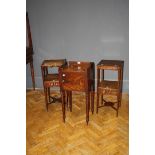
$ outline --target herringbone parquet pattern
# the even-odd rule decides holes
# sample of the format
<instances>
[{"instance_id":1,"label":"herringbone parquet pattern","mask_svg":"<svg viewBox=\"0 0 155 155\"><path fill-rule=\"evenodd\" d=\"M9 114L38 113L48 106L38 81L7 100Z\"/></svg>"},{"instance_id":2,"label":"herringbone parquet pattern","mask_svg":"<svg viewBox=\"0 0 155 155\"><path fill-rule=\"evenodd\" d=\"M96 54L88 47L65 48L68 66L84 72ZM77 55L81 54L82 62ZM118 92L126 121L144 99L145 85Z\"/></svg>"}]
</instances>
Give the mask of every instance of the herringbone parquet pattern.
<instances>
[{"instance_id":1,"label":"herringbone parquet pattern","mask_svg":"<svg viewBox=\"0 0 155 155\"><path fill-rule=\"evenodd\" d=\"M63 123L62 118L62 114L61 103L56 103L49 105L49 111L46 113L44 101L44 96L43 92L39 91L27 91L26 102L27 114L26 119L27 133L26 135L27 155L128 155L128 95L123 93L122 105L120 109L118 119L116 116L116 112L110 107L104 107L99 109L99 113L96 115L96 106L95 106L95 113L92 115L90 111L90 120L88 126L86 125L85 118L85 96L79 93L73 94L73 111L71 112L67 111L66 119L66 123ZM110 99L115 100L115 98L109 97ZM96 100L95 101L95 105L96 105Z\"/></svg>"}]
</instances>

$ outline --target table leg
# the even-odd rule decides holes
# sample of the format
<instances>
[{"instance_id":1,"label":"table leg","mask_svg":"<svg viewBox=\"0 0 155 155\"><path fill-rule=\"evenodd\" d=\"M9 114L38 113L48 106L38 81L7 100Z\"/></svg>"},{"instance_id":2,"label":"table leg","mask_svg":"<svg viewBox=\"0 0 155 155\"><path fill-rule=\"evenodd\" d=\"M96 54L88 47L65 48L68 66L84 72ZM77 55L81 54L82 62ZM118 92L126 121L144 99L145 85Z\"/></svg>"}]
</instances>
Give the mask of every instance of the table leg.
<instances>
[{"instance_id":1,"label":"table leg","mask_svg":"<svg viewBox=\"0 0 155 155\"><path fill-rule=\"evenodd\" d=\"M120 95L117 95L117 104L116 113L116 117L118 117L118 112L120 104Z\"/></svg>"},{"instance_id":2,"label":"table leg","mask_svg":"<svg viewBox=\"0 0 155 155\"><path fill-rule=\"evenodd\" d=\"M70 91L69 94L69 104L70 112L72 112L72 91Z\"/></svg>"},{"instance_id":3,"label":"table leg","mask_svg":"<svg viewBox=\"0 0 155 155\"><path fill-rule=\"evenodd\" d=\"M99 101L99 94L97 90L97 104L96 109L96 113L98 113Z\"/></svg>"},{"instance_id":4,"label":"table leg","mask_svg":"<svg viewBox=\"0 0 155 155\"><path fill-rule=\"evenodd\" d=\"M94 96L95 94L93 90L91 93L91 107L92 115L94 112Z\"/></svg>"},{"instance_id":5,"label":"table leg","mask_svg":"<svg viewBox=\"0 0 155 155\"><path fill-rule=\"evenodd\" d=\"M49 102L50 104L50 86L48 89L48 94Z\"/></svg>"},{"instance_id":6,"label":"table leg","mask_svg":"<svg viewBox=\"0 0 155 155\"><path fill-rule=\"evenodd\" d=\"M89 99L89 92L86 92L86 122L88 126L89 118L89 108L90 104Z\"/></svg>"},{"instance_id":7,"label":"table leg","mask_svg":"<svg viewBox=\"0 0 155 155\"><path fill-rule=\"evenodd\" d=\"M63 118L63 122L65 122L65 116L66 118L65 113L65 91L62 91L62 106Z\"/></svg>"},{"instance_id":8,"label":"table leg","mask_svg":"<svg viewBox=\"0 0 155 155\"><path fill-rule=\"evenodd\" d=\"M48 103L47 94L48 96L47 92L47 88L44 89L45 95L45 99L46 109L48 112Z\"/></svg>"}]
</instances>

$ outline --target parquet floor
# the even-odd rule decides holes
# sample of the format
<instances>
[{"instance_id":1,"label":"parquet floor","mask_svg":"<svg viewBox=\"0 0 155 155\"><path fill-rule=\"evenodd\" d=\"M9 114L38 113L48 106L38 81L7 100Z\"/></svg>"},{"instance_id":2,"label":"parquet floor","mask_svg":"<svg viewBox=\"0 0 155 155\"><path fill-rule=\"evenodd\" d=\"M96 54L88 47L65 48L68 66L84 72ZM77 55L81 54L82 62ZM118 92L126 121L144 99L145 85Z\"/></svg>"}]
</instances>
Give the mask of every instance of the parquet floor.
<instances>
[{"instance_id":1,"label":"parquet floor","mask_svg":"<svg viewBox=\"0 0 155 155\"><path fill-rule=\"evenodd\" d=\"M129 128L128 119L128 94L123 94L122 105L120 109L118 119L116 116L116 112L110 107L99 108L99 114L96 114L96 105L95 107L95 113L92 115L90 111L90 120L88 126L86 125L85 118L85 98L84 94L77 93L73 95L73 111L71 112L67 111L66 119L66 123L63 123L62 118L62 114L61 103L57 103L49 105L49 111L46 113L44 101L44 96L43 92L39 91L27 91L26 100L26 133L26 148L27 155L128 155L128 126ZM115 98L110 97L106 99L110 99L115 100ZM94 103L96 104L96 99Z\"/></svg>"}]
</instances>

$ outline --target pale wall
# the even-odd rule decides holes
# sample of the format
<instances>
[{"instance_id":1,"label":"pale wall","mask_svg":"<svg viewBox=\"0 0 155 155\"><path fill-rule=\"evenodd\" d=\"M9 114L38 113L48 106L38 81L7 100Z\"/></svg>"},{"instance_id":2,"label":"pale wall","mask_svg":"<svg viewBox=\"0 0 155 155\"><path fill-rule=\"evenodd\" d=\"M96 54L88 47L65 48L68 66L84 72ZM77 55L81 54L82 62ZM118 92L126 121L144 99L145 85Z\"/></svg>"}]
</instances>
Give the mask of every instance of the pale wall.
<instances>
[{"instance_id":1,"label":"pale wall","mask_svg":"<svg viewBox=\"0 0 155 155\"><path fill-rule=\"evenodd\" d=\"M123 90L128 92L129 86L129 9L128 0L27 0L27 10L29 14L29 18L31 26L33 44L34 48L34 64L35 72L36 88L42 88L42 82L40 66L42 61L45 59L65 58L69 60L93 61L97 64L101 59L121 59L125 61L124 70L124 83ZM30 72L28 64L27 66L27 83L26 85L28 89L32 87ZM113 74L108 72L106 77L112 79L116 78L116 73Z\"/></svg>"}]
</instances>

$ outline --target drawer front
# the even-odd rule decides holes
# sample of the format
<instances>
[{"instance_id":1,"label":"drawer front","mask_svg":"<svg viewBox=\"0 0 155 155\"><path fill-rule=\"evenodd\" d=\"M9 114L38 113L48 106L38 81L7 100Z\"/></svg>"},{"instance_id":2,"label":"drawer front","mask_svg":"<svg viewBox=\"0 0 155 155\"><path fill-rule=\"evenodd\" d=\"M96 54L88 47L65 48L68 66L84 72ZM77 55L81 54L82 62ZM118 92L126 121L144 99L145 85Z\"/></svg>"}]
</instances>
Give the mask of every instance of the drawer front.
<instances>
[{"instance_id":1,"label":"drawer front","mask_svg":"<svg viewBox=\"0 0 155 155\"><path fill-rule=\"evenodd\" d=\"M62 88L66 90L77 91L85 91L86 89L86 81L84 75L84 74L74 72L76 73L72 74L68 73L63 73L62 76Z\"/></svg>"}]
</instances>

